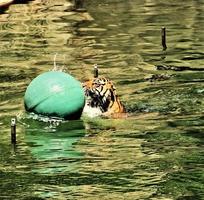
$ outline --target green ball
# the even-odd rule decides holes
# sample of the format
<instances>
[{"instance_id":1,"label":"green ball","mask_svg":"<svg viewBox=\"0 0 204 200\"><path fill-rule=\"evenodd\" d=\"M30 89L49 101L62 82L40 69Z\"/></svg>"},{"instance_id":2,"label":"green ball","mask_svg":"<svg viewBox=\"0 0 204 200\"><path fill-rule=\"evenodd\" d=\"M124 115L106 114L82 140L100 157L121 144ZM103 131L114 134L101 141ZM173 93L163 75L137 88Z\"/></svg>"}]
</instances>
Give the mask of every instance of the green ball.
<instances>
[{"instance_id":1,"label":"green ball","mask_svg":"<svg viewBox=\"0 0 204 200\"><path fill-rule=\"evenodd\" d=\"M85 102L85 97L83 89L80 82L70 75L63 72L51 71L42 74L38 76L34 79L32 81L27 88L25 93L24 100L25 109L29 112L33 112L39 114L51 117L58 117L70 120L75 119L79 119L82 113Z\"/></svg>"}]
</instances>

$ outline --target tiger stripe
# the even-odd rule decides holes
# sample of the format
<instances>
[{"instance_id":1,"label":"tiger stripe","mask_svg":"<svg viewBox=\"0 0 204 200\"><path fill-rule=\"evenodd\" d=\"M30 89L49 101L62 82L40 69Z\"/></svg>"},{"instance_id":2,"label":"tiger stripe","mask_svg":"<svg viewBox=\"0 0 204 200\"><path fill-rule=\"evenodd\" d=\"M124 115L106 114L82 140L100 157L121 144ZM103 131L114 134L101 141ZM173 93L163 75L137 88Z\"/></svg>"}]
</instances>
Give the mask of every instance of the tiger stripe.
<instances>
[{"instance_id":1,"label":"tiger stripe","mask_svg":"<svg viewBox=\"0 0 204 200\"><path fill-rule=\"evenodd\" d=\"M90 102L86 102L88 106L94 107L98 107L105 115L110 115L114 113L125 113L125 108L124 106L119 99L116 93L116 90L113 84L109 79L102 77L97 77L83 83L83 87L85 92L85 94L88 100L86 101L92 101Z\"/></svg>"}]
</instances>

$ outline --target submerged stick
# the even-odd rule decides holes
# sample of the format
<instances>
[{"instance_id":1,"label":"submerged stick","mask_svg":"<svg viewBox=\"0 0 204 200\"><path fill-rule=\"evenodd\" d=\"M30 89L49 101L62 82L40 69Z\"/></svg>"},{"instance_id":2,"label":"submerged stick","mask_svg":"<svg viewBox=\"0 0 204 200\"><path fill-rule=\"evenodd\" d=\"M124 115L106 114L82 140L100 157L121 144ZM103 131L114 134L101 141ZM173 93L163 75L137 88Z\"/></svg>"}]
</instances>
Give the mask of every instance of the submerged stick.
<instances>
[{"instance_id":1,"label":"submerged stick","mask_svg":"<svg viewBox=\"0 0 204 200\"><path fill-rule=\"evenodd\" d=\"M162 27L161 32L161 40L163 41L161 41L163 48L163 50L166 50L167 49L166 40L166 28L164 27Z\"/></svg>"},{"instance_id":2,"label":"submerged stick","mask_svg":"<svg viewBox=\"0 0 204 200\"><path fill-rule=\"evenodd\" d=\"M13 118L11 120L11 142L12 144L16 144L16 120L17 119Z\"/></svg>"},{"instance_id":3,"label":"submerged stick","mask_svg":"<svg viewBox=\"0 0 204 200\"><path fill-rule=\"evenodd\" d=\"M94 78L97 78L98 76L98 65L96 63L94 66Z\"/></svg>"}]
</instances>

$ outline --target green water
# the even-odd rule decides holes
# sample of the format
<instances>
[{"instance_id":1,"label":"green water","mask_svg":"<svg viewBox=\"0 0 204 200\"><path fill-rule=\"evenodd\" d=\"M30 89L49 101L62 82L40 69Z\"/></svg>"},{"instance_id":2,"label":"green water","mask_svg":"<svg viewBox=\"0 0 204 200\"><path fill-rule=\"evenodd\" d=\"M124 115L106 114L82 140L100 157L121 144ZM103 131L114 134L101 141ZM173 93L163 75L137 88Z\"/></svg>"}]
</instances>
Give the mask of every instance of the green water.
<instances>
[{"instance_id":1,"label":"green water","mask_svg":"<svg viewBox=\"0 0 204 200\"><path fill-rule=\"evenodd\" d=\"M204 74L204 45L204 0L197 1L189 0L185 1L135 0L90 0L85 2L85 6L88 12L71 12L69 1L63 0L37 0L13 5L0 13L0 128L1 132L0 149L0 199L99 199L108 200L112 199L125 200L141 199L162 200L197 200L204 199L204 157L203 142L204 118L203 114L204 104ZM26 87L34 77L53 68L53 59L57 53L56 64L82 81L93 76L93 64L99 64L99 74L110 78L116 84L117 92L131 114L127 119L91 119L83 118L78 121L62 123L58 125L50 122L39 122L25 118L23 103L23 98ZM10 119L14 116L18 116L17 135L17 144L14 148L10 143ZM160 31L164 25L167 30L167 51L162 51Z\"/></svg>"}]
</instances>

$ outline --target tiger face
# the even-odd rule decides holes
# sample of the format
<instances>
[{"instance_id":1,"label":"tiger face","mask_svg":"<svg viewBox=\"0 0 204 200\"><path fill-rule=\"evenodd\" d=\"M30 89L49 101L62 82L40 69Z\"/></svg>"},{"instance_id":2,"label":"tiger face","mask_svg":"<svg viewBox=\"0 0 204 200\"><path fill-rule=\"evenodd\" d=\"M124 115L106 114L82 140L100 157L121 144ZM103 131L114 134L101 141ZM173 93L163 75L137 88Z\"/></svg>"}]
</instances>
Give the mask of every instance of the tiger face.
<instances>
[{"instance_id":1,"label":"tiger face","mask_svg":"<svg viewBox=\"0 0 204 200\"><path fill-rule=\"evenodd\" d=\"M114 113L121 113L125 112L125 108L124 107L119 100L119 99L116 93L116 89L113 84L109 79L105 78L94 78L91 80L87 81L82 84L83 86L86 98L86 102L84 110L84 113L89 115L90 116L94 116L106 114L104 115L110 115Z\"/></svg>"}]
</instances>

